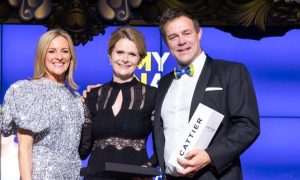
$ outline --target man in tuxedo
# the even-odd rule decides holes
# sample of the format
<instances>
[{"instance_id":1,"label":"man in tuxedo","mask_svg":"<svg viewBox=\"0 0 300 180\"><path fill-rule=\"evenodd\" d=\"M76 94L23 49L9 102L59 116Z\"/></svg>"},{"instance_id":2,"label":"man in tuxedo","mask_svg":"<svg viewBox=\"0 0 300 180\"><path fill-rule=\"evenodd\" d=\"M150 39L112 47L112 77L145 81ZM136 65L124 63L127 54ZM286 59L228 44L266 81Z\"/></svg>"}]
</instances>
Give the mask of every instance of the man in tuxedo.
<instances>
[{"instance_id":1,"label":"man in tuxedo","mask_svg":"<svg viewBox=\"0 0 300 180\"><path fill-rule=\"evenodd\" d=\"M160 29L165 41L178 64L178 68L165 76L159 82L154 121L154 139L156 151L162 171L163 178L172 179L185 179L189 178L193 179L210 180L218 179L225 180L237 180L242 179L242 173L240 160L240 156L255 140L258 136L260 131L258 110L256 98L253 86L248 72L244 65L237 63L220 60L213 60L201 49L200 42L202 34L201 28L197 20L189 13L179 9L173 8L165 11L161 18L160 25ZM199 103L201 103L224 115L222 122L207 149L195 148L187 153L184 159L177 158L178 163L184 167L181 171L168 163L169 158L176 148L183 135L186 134L185 129L191 118Z\"/></svg>"}]
</instances>

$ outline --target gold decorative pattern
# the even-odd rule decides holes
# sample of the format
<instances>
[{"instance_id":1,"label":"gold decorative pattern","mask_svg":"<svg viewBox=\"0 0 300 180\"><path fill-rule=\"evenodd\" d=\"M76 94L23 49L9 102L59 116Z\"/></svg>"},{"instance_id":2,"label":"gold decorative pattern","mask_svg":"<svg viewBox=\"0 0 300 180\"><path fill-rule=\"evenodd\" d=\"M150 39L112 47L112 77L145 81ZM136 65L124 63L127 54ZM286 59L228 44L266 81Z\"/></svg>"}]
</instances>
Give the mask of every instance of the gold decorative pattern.
<instances>
[{"instance_id":1,"label":"gold decorative pattern","mask_svg":"<svg viewBox=\"0 0 300 180\"><path fill-rule=\"evenodd\" d=\"M67 0L62 3L54 4L54 10L51 14L48 19L44 24L50 29L55 28L61 28L69 32L72 38L75 45L86 44L90 40L92 40L94 36L98 35L100 33L104 34L105 30L105 26L101 19L98 15L95 4L91 4L87 1L73 0Z\"/></svg>"},{"instance_id":2,"label":"gold decorative pattern","mask_svg":"<svg viewBox=\"0 0 300 180\"><path fill-rule=\"evenodd\" d=\"M9 4L13 7L18 7L19 9L19 15L22 20L26 21L30 20L34 18L38 20L44 19L45 18L50 14L52 7L52 0L8 0Z\"/></svg>"},{"instance_id":3,"label":"gold decorative pattern","mask_svg":"<svg viewBox=\"0 0 300 180\"><path fill-rule=\"evenodd\" d=\"M291 2L281 2L278 0L274 3L273 1L269 0L254 0L244 4L236 3L232 0L227 0L226 6L224 6L220 12L220 16L224 20L229 24L234 24L246 27L255 26L264 31L265 31L267 26L272 26L278 24L285 24L290 26L299 25L300 19L300 6ZM282 20L287 22L278 22Z\"/></svg>"},{"instance_id":4,"label":"gold decorative pattern","mask_svg":"<svg viewBox=\"0 0 300 180\"><path fill-rule=\"evenodd\" d=\"M130 7L134 8L138 8L141 5L142 1L143 0L99 0L98 5L98 10L99 12L105 20L111 21L115 19L122 22L129 20L130 16Z\"/></svg>"},{"instance_id":5,"label":"gold decorative pattern","mask_svg":"<svg viewBox=\"0 0 300 180\"><path fill-rule=\"evenodd\" d=\"M150 26L157 26L162 13L168 8L177 7L184 9L193 13L198 19L202 26L212 26L228 32L238 37L258 39L262 37L273 35L281 35L293 28L300 28L300 0L221 0L125 0L26 0L2 0L0 3L0 23L42 24L50 28L60 27L68 31L72 36L75 45L84 44L100 33L104 34L105 28L110 25L125 25L123 24Z\"/></svg>"}]
</instances>

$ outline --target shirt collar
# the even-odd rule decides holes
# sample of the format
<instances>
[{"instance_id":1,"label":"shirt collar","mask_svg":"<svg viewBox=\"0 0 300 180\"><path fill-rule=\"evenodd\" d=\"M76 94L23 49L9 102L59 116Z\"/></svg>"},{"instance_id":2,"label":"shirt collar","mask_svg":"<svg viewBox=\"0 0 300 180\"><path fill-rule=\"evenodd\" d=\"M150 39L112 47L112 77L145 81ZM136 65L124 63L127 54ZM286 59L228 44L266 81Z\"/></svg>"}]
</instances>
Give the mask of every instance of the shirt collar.
<instances>
[{"instance_id":1,"label":"shirt collar","mask_svg":"<svg viewBox=\"0 0 300 180\"><path fill-rule=\"evenodd\" d=\"M192 64L193 64L194 68L194 77L198 77L197 78L199 77L204 66L204 64L206 60L206 55L204 51L202 51L198 57L194 60Z\"/></svg>"}]
</instances>

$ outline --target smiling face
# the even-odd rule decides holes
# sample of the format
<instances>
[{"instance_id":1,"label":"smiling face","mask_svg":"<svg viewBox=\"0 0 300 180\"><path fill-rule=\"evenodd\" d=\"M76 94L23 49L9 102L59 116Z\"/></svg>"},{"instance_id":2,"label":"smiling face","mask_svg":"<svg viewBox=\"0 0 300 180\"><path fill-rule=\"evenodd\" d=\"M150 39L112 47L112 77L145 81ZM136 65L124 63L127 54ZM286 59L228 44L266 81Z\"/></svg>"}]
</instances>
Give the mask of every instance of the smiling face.
<instances>
[{"instance_id":1,"label":"smiling face","mask_svg":"<svg viewBox=\"0 0 300 180\"><path fill-rule=\"evenodd\" d=\"M52 40L46 52L45 61L47 78L54 81L63 83L65 80L66 73L69 67L70 62L71 58L71 54L68 41L64 37L60 36L58 36Z\"/></svg>"},{"instance_id":2,"label":"smiling face","mask_svg":"<svg viewBox=\"0 0 300 180\"><path fill-rule=\"evenodd\" d=\"M114 74L113 75L113 80L120 83L129 81L133 78L134 72L136 68L138 65L140 58L137 47L136 46L134 42L126 38L120 38L122 39L118 40L113 49L110 55L110 61L112 65Z\"/></svg>"},{"instance_id":3,"label":"smiling face","mask_svg":"<svg viewBox=\"0 0 300 180\"><path fill-rule=\"evenodd\" d=\"M167 44L172 54L176 59L178 64L181 66L185 66L191 64L201 52L202 51L199 43L201 36L201 28L198 33L196 31L192 20L184 16L180 16L180 17L174 19L170 21L165 24L164 29Z\"/></svg>"}]
</instances>

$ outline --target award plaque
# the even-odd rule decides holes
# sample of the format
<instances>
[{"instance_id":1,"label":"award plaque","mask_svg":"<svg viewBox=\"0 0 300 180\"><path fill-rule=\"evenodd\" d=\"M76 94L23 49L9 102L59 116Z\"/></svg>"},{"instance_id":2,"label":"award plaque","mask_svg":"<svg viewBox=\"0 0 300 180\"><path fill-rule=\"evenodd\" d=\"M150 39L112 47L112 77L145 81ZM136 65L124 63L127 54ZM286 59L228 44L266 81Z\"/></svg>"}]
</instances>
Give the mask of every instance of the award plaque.
<instances>
[{"instance_id":1,"label":"award plaque","mask_svg":"<svg viewBox=\"0 0 300 180\"><path fill-rule=\"evenodd\" d=\"M192 117L186 129L186 134L178 141L180 142L168 161L168 163L175 167L179 169L183 169L182 168L178 163L176 158L180 158L184 159L185 154L189 151L197 147L197 148L206 149L218 128L224 117L222 114L210 108L205 105L200 103L197 108Z\"/></svg>"},{"instance_id":2,"label":"award plaque","mask_svg":"<svg viewBox=\"0 0 300 180\"><path fill-rule=\"evenodd\" d=\"M151 167L146 167L134 165L117 163L108 162L104 162L102 167L97 167L97 169L86 168L82 168L80 174L82 176L88 175L89 176L97 177L99 174L112 173L116 174L120 176L126 175L127 176L147 176L151 177L152 176L156 176L160 175L160 173L159 169Z\"/></svg>"}]
</instances>

